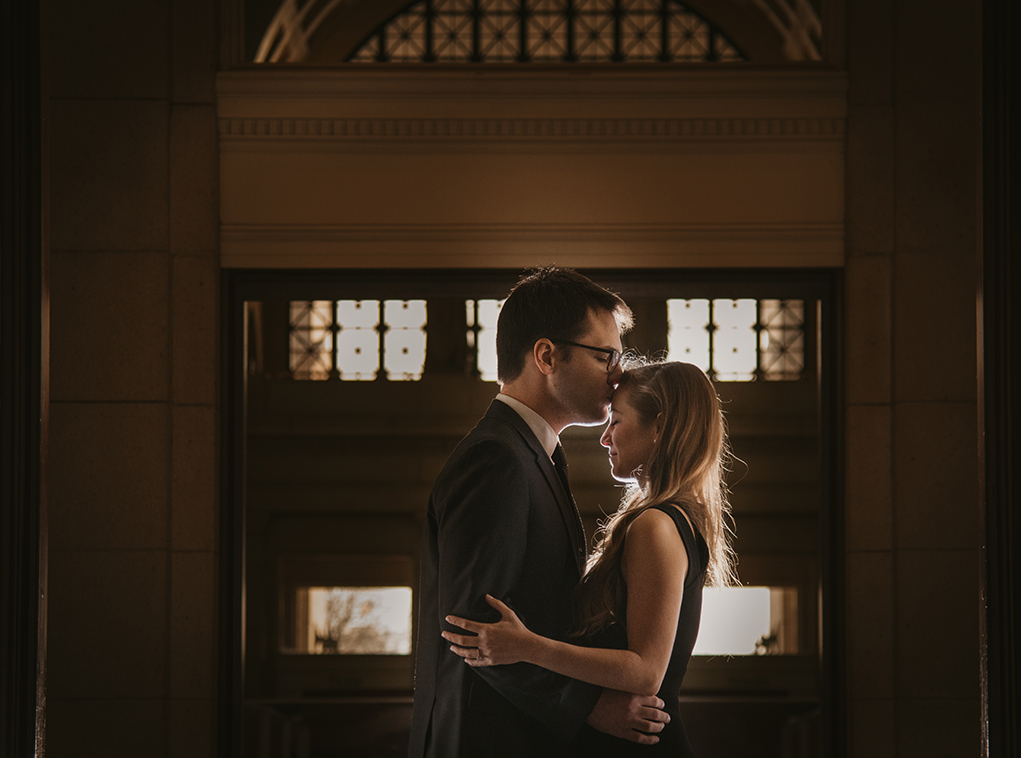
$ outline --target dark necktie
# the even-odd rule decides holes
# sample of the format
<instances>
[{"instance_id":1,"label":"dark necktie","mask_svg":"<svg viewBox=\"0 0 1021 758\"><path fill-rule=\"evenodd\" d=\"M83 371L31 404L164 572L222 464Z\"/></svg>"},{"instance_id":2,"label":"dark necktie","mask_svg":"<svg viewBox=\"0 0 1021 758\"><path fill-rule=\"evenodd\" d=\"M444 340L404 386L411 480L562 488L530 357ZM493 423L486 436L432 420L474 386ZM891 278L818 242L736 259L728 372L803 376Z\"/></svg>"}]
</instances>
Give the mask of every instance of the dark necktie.
<instances>
[{"instance_id":1,"label":"dark necktie","mask_svg":"<svg viewBox=\"0 0 1021 758\"><path fill-rule=\"evenodd\" d=\"M552 460L558 475L561 481L566 494L573 504L574 500L570 488L568 476L568 466L565 453L562 445L558 443L552 455Z\"/></svg>"},{"instance_id":2,"label":"dark necktie","mask_svg":"<svg viewBox=\"0 0 1021 758\"><path fill-rule=\"evenodd\" d=\"M580 515L569 485L567 460L562 445L558 443L551 457L558 475L569 500L573 506L576 516L576 521L582 547L584 546L586 538ZM584 560L585 548L581 547L582 557Z\"/></svg>"}]
</instances>

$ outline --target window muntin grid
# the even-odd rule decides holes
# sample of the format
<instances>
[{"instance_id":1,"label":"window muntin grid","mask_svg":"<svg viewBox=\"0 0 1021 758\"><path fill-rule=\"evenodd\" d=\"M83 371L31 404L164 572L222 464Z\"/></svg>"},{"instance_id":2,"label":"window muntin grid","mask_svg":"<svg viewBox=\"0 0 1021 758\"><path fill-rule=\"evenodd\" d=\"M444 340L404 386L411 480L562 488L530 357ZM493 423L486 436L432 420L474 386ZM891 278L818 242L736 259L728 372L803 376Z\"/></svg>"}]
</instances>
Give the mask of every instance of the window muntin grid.
<instances>
[{"instance_id":1,"label":"window muntin grid","mask_svg":"<svg viewBox=\"0 0 1021 758\"><path fill-rule=\"evenodd\" d=\"M668 325L668 360L680 360L696 364L717 381L748 381L759 379L770 381L788 381L801 379L804 371L804 304L803 300L749 299L671 299L667 301Z\"/></svg>"},{"instance_id":2,"label":"window muntin grid","mask_svg":"<svg viewBox=\"0 0 1021 758\"><path fill-rule=\"evenodd\" d=\"M800 300L760 300L759 331L759 363L763 378L767 380L791 380L800 378L805 368L804 302Z\"/></svg>"},{"instance_id":3,"label":"window muntin grid","mask_svg":"<svg viewBox=\"0 0 1021 758\"><path fill-rule=\"evenodd\" d=\"M333 377L346 381L374 381L381 375L390 381L418 381L424 370L426 350L427 305L425 300L340 300L336 301L290 301L290 369L294 380L323 380Z\"/></svg>"},{"instance_id":4,"label":"window muntin grid","mask_svg":"<svg viewBox=\"0 0 1021 758\"><path fill-rule=\"evenodd\" d=\"M734 62L747 60L734 44L716 27L677 0L419 0L376 29L348 60L363 63L414 62L480 63L635 62Z\"/></svg>"},{"instance_id":5,"label":"window muntin grid","mask_svg":"<svg viewBox=\"0 0 1021 758\"><path fill-rule=\"evenodd\" d=\"M389 300L384 303L383 322L385 326L383 353L383 357L388 377L391 381L417 381L421 379L425 365L426 345L427 307L425 300L415 300L407 301Z\"/></svg>"},{"instance_id":6,"label":"window muntin grid","mask_svg":"<svg viewBox=\"0 0 1021 758\"><path fill-rule=\"evenodd\" d=\"M475 355L474 366L479 378L485 381L497 381L496 329L500 310L505 300L488 299L466 300L467 336L469 353Z\"/></svg>"},{"instance_id":7,"label":"window muntin grid","mask_svg":"<svg viewBox=\"0 0 1021 758\"><path fill-rule=\"evenodd\" d=\"M323 380L329 378L333 366L334 322L333 301L290 301L290 357L289 366L294 378L310 380Z\"/></svg>"},{"instance_id":8,"label":"window muntin grid","mask_svg":"<svg viewBox=\"0 0 1021 758\"><path fill-rule=\"evenodd\" d=\"M343 381L371 381L376 379L379 371L379 334L380 317L378 300L369 300L359 301L344 300L336 302L337 349L334 357L336 370Z\"/></svg>"},{"instance_id":9,"label":"window muntin grid","mask_svg":"<svg viewBox=\"0 0 1021 758\"><path fill-rule=\"evenodd\" d=\"M350 300L342 301L291 301L290 306L290 368L294 379L323 380L334 376L346 381L374 381L381 373L389 381L418 381L423 375L427 346L427 304L425 300ZM668 336L667 359L695 363L717 381L788 381L801 379L804 371L804 302L800 300L754 299L694 299L667 299ZM466 339L476 375L484 381L497 381L496 326L503 299L466 300Z\"/></svg>"}]
</instances>

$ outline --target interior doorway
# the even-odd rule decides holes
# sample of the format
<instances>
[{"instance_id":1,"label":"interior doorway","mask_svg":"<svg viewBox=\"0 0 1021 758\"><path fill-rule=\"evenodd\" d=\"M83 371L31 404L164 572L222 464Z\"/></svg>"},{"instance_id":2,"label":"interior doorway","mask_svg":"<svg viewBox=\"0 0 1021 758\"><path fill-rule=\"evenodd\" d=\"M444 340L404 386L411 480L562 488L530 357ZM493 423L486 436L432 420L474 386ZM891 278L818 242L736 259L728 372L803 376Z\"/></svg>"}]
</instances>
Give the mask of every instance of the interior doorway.
<instances>
[{"instance_id":1,"label":"interior doorway","mask_svg":"<svg viewBox=\"0 0 1021 758\"><path fill-rule=\"evenodd\" d=\"M225 693L222 725L236 755L404 756L413 692L414 608L421 523L433 478L459 439L470 430L498 391L487 364L496 310L520 271L225 271L226 361L223 596L230 611L221 641ZM620 293L635 310L637 325L624 344L639 354L704 363L724 401L736 464L730 476L741 582L758 605L760 632L728 649L697 648L681 695L692 741L701 756L811 756L827 754L839 738L837 671L840 547L839 421L840 277L836 270L792 271L586 270L594 280ZM589 534L619 500L597 442L601 429L572 428L562 436L572 463L573 488Z\"/></svg>"}]
</instances>

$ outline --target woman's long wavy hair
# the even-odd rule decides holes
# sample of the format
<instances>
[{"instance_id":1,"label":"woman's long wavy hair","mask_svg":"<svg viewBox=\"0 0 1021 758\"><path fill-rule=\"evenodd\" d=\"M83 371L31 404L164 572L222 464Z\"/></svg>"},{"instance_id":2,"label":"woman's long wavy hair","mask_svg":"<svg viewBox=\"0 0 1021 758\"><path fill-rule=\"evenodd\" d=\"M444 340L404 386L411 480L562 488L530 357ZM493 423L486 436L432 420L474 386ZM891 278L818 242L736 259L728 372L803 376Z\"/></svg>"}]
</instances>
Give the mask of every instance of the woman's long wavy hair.
<instances>
[{"instance_id":1,"label":"woman's long wavy hair","mask_svg":"<svg viewBox=\"0 0 1021 758\"><path fill-rule=\"evenodd\" d=\"M624 623L626 589L621 564L628 527L637 516L649 507L666 503L680 505L709 548L707 585L724 586L736 583L734 555L730 543L730 509L723 475L730 458L720 400L710 380L698 366L682 362L662 362L629 367L621 378L614 402L628 402L644 424L651 424L662 414L663 423L649 458L637 473L637 481L626 488L618 511L600 527L598 542L576 595L575 636L585 636L617 622Z\"/></svg>"}]
</instances>

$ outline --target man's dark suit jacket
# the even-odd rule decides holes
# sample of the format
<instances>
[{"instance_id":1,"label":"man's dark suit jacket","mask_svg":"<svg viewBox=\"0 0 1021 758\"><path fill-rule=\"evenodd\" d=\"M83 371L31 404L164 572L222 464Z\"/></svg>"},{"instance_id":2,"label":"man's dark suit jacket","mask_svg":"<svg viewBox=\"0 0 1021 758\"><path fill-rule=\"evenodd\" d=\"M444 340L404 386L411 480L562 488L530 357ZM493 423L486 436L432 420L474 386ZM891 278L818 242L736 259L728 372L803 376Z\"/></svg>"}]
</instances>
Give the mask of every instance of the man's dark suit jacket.
<instances>
[{"instance_id":1,"label":"man's dark suit jacket","mask_svg":"<svg viewBox=\"0 0 1021 758\"><path fill-rule=\"evenodd\" d=\"M414 712L408 758L486 758L490 756L562 756L565 744L586 720L602 690L525 663L474 669L449 650L449 644L440 635L441 629L455 629L442 620L449 614L492 622L500 617L484 600L487 592L509 604L531 630L548 637L562 638L570 625L572 593L580 578L586 554L584 535L575 507L564 490L552 462L527 424L511 407L495 400L480 423L456 448L435 483L429 503L422 550Z\"/></svg>"}]
</instances>

